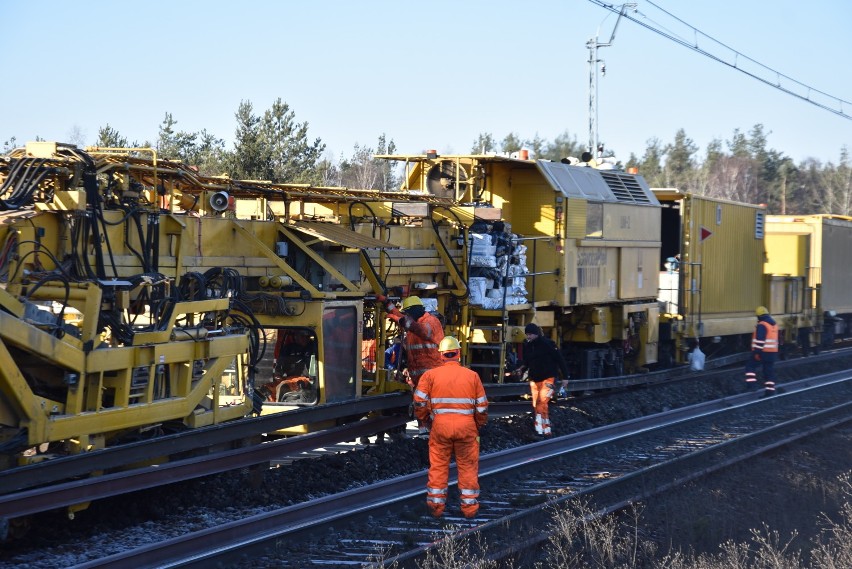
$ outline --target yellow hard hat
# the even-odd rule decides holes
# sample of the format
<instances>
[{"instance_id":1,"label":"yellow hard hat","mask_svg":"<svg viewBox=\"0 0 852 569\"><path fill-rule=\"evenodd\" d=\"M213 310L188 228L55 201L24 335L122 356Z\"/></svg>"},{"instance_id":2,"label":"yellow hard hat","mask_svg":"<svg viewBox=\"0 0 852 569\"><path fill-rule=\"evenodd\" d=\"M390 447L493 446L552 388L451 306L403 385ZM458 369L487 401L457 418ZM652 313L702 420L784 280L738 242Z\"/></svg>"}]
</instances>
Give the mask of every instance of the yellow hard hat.
<instances>
[{"instance_id":1,"label":"yellow hard hat","mask_svg":"<svg viewBox=\"0 0 852 569\"><path fill-rule=\"evenodd\" d=\"M403 300L402 307L402 312L413 306L425 306L421 300L418 296L409 296Z\"/></svg>"},{"instance_id":2,"label":"yellow hard hat","mask_svg":"<svg viewBox=\"0 0 852 569\"><path fill-rule=\"evenodd\" d=\"M761 316L769 314L769 312L766 307L762 306L758 306L755 311L756 316Z\"/></svg>"},{"instance_id":3,"label":"yellow hard hat","mask_svg":"<svg viewBox=\"0 0 852 569\"><path fill-rule=\"evenodd\" d=\"M455 337L451 336L445 336L441 341L437 350L442 353L447 352L459 351L461 348L459 341Z\"/></svg>"}]
</instances>

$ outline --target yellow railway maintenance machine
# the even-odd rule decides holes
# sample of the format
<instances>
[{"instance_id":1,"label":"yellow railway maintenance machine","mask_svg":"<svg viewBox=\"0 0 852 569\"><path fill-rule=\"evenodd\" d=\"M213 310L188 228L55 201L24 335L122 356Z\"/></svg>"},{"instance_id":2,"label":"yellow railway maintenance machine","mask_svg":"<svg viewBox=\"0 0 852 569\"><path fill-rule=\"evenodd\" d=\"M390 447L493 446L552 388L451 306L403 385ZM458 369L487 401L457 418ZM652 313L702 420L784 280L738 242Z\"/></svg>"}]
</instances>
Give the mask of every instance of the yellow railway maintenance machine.
<instances>
[{"instance_id":1,"label":"yellow railway maintenance machine","mask_svg":"<svg viewBox=\"0 0 852 569\"><path fill-rule=\"evenodd\" d=\"M797 341L802 346L806 341L812 346L828 347L838 338L849 336L852 329L852 289L849 285L849 268L852 264L852 250L848 245L852 239L852 217L835 215L817 214L813 215L767 215L767 256L765 268L767 273L787 275L791 278L799 278L805 280L804 310L799 319L801 330L798 336L787 341Z\"/></svg>"},{"instance_id":2,"label":"yellow railway maintenance machine","mask_svg":"<svg viewBox=\"0 0 852 569\"><path fill-rule=\"evenodd\" d=\"M362 282L360 269L367 249L381 252L395 246L336 224L319 222L321 210L361 201L406 201L406 195L203 177L179 162L159 160L152 149L79 149L72 145L37 141L0 158L0 236L2 240L0 308L0 466L9 467L58 454L83 452L161 432L214 424L250 415L357 398L365 394L407 389L406 384L390 381L362 356L365 295L374 288L384 290L374 275ZM424 195L413 200L441 202Z\"/></svg>"},{"instance_id":3,"label":"yellow railway maintenance machine","mask_svg":"<svg viewBox=\"0 0 852 569\"><path fill-rule=\"evenodd\" d=\"M661 359L684 364L690 347L698 342L705 353L714 355L723 343L743 344L755 327L754 309L764 303L763 276L765 207L711 198L671 188L654 189L655 194L663 205L662 222L663 247L660 280L660 299L663 309ZM747 350L745 345L732 346L730 350Z\"/></svg>"},{"instance_id":4,"label":"yellow railway maintenance machine","mask_svg":"<svg viewBox=\"0 0 852 569\"><path fill-rule=\"evenodd\" d=\"M373 231L357 231L356 220L362 220L369 211L402 210L452 205L448 200L426 195L326 187L198 176L193 170L177 162L159 161L153 171L151 159L136 158L126 150L89 149L104 171L128 169L142 187L160 188L157 197L170 244L161 252L186 273L187 290L207 290L210 277L228 282L229 296L240 316L249 321L258 346L252 357L254 394L263 400L259 413L274 413L309 405L343 402L367 395L410 390L407 384L384 368L377 345L384 340L384 317L373 297L389 292L383 278L402 245L389 241L373 222L359 221L361 227L372 227ZM294 434L330 425L311 424L286 430L282 434ZM213 280L214 290L221 287Z\"/></svg>"},{"instance_id":5,"label":"yellow railway maintenance machine","mask_svg":"<svg viewBox=\"0 0 852 569\"><path fill-rule=\"evenodd\" d=\"M359 238L378 239L385 248L363 248L360 262L361 286L365 294L382 294L398 301L412 295L420 297L429 310L442 318L448 332L455 332L468 316L468 294L465 237L469 227L480 213L480 208L461 205L450 197L424 192L384 192L373 198L334 203L306 205L323 221L314 225L313 230L331 231L352 230ZM385 365L384 353L403 332L386 319L383 304L367 302L365 324L367 342L374 338L375 390L397 389L406 385L398 372ZM357 277L359 269L357 263L349 261L346 273ZM347 266L343 259L335 258L337 266Z\"/></svg>"},{"instance_id":6,"label":"yellow railway maintenance machine","mask_svg":"<svg viewBox=\"0 0 852 569\"><path fill-rule=\"evenodd\" d=\"M466 361L487 381L502 381L519 351L524 325L533 321L564 347L574 377L592 378L620 375L657 361L658 300L657 296L660 249L660 205L642 177L615 170L603 170L548 161L490 155L440 156L432 152L422 155L376 157L402 162L404 169L403 191L449 198L468 211L468 218L458 220L469 227L462 246L462 273L469 285L469 300L457 321L450 320L447 331L460 335Z\"/></svg>"},{"instance_id":7,"label":"yellow railway maintenance machine","mask_svg":"<svg viewBox=\"0 0 852 569\"><path fill-rule=\"evenodd\" d=\"M81 452L101 448L118 439L133 440L171 429L209 425L245 416L253 407L249 372L250 332L225 294L182 294L180 280L187 272L177 246L177 226L146 199L144 188L128 175L126 168L100 170L103 165L75 147L35 142L0 160L0 239L4 245L0 267L4 287L0 291L0 457L3 467L40 460L50 455Z\"/></svg>"},{"instance_id":8,"label":"yellow railway maintenance machine","mask_svg":"<svg viewBox=\"0 0 852 569\"><path fill-rule=\"evenodd\" d=\"M807 306L808 295L803 271L782 265L782 260L796 258L791 241L781 245L785 252L773 247L773 230L764 206L707 197L671 188L655 189L654 193L662 204L662 261L660 278L661 326L661 362L685 363L689 349L698 344L709 358L748 351L756 322L754 310L758 306L766 306L784 332L782 347L787 351L797 342L798 329L809 326L814 311Z\"/></svg>"}]
</instances>

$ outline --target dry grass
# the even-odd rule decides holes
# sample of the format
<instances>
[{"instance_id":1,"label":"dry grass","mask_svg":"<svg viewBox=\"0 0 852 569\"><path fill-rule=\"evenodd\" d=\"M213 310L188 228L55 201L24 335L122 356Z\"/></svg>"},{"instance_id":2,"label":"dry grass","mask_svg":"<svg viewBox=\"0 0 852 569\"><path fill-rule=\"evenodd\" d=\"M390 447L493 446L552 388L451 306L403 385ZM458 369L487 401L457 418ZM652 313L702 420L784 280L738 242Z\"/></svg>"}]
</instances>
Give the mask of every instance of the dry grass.
<instances>
[{"instance_id":1,"label":"dry grass","mask_svg":"<svg viewBox=\"0 0 852 569\"><path fill-rule=\"evenodd\" d=\"M447 534L440 534L435 536L435 546L428 550L424 560L416 566L421 569L501 569L501 564L485 559L488 548L483 535L476 533L474 538L464 537L460 539L452 539L453 534L461 530L454 526L446 526ZM387 551L378 551L369 561L370 569L399 569L400 564L395 561L389 561Z\"/></svg>"},{"instance_id":2,"label":"dry grass","mask_svg":"<svg viewBox=\"0 0 852 569\"><path fill-rule=\"evenodd\" d=\"M791 546L798 535L794 532L786 539L767 525L752 531L750 540L742 543L728 541L720 545L718 553L697 555L678 551L659 556L653 542L642 539L640 534L641 508L633 507L627 516L599 515L587 504L575 504L555 512L552 524L553 533L545 560L537 565L542 568L555 566L579 569L847 569L852 565L852 472L840 477L845 497L841 521L835 522L824 515L824 529L814 541L807 555Z\"/></svg>"},{"instance_id":3,"label":"dry grass","mask_svg":"<svg viewBox=\"0 0 852 569\"><path fill-rule=\"evenodd\" d=\"M554 567L577 569L847 569L852 567L852 471L839 478L845 496L840 522L835 522L825 515L821 534L812 540L812 546L806 555L792 546L797 536L795 532L785 538L765 524L759 529L752 530L750 539L745 542L728 541L718 546L718 552L696 555L690 552L676 551L660 554L657 544L641 535L642 507L637 505L618 515L602 515L587 503L573 502L566 506L554 507L549 540L545 553L538 561L527 564L510 564L514 568L548 569ZM436 546L418 567L422 569L489 569L509 566L484 559L489 548L480 535L474 539L439 539ZM396 568L396 564L385 565L378 554L373 567L384 569Z\"/></svg>"}]
</instances>

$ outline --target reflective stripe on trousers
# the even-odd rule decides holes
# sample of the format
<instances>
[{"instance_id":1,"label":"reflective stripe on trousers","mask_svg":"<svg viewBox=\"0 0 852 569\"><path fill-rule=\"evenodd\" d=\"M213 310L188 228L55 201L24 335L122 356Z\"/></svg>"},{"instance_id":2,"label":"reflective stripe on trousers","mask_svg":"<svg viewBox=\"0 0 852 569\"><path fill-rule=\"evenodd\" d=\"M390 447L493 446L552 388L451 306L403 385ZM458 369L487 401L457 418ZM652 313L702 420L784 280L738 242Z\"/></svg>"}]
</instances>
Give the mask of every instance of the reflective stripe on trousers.
<instances>
[{"instance_id":1,"label":"reflective stripe on trousers","mask_svg":"<svg viewBox=\"0 0 852 569\"><path fill-rule=\"evenodd\" d=\"M549 378L542 381L531 381L530 384L532 398L532 402L535 412L535 429L538 434L551 435L551 429L549 417L549 403L554 393L553 384L554 378Z\"/></svg>"},{"instance_id":2,"label":"reflective stripe on trousers","mask_svg":"<svg viewBox=\"0 0 852 569\"><path fill-rule=\"evenodd\" d=\"M444 489L448 486L449 466L454 454L457 466L458 481L461 497L461 511L467 517L475 516L479 508L478 500L479 490L478 474L479 454L478 430L472 417L468 415L450 414L442 414L436 416L432 426L429 444L429 455L430 465L427 484L427 505L434 516L439 516L443 514L446 496L430 492L435 489Z\"/></svg>"}]
</instances>

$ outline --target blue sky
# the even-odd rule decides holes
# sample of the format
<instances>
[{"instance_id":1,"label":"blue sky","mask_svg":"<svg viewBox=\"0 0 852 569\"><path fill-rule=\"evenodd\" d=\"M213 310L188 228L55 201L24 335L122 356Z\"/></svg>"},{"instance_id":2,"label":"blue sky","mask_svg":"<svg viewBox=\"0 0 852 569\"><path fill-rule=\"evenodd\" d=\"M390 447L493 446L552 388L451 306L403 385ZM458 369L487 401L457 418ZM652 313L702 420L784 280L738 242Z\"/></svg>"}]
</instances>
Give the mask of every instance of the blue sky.
<instances>
[{"instance_id":1,"label":"blue sky","mask_svg":"<svg viewBox=\"0 0 852 569\"><path fill-rule=\"evenodd\" d=\"M502 0L362 1L160 1L137 2L0 0L4 30L0 37L6 79L1 90L0 143L15 135L19 144L35 137L64 141L77 129L88 144L94 143L99 127L109 124L131 141L155 140L166 111L184 132L205 129L232 144L236 112L241 100L249 100L260 114L278 97L290 104L299 122L309 122L309 137L321 137L334 157L351 155L355 143L374 147L381 132L396 142L399 152L415 154L432 147L443 153L467 153L479 133L490 132L499 140L510 132L550 140L566 130L583 143L588 139L588 39L597 36L600 43L608 41L617 16L587 0L506 1ZM852 145L852 121L785 94L624 19L611 46L598 52L606 62L606 76L600 79L598 129L601 140L621 158L643 153L649 138L670 142L680 127L703 151L712 138L729 139L736 128L747 131L760 122L769 133L768 145L799 161L808 157L837 163L842 145ZM766 66L836 98L852 102L852 33L852 3L845 0L713 0L654 0L656 4L703 32ZM637 0L637 17L683 37L690 32L644 0ZM716 56L733 63L734 54L707 43Z\"/></svg>"}]
</instances>

